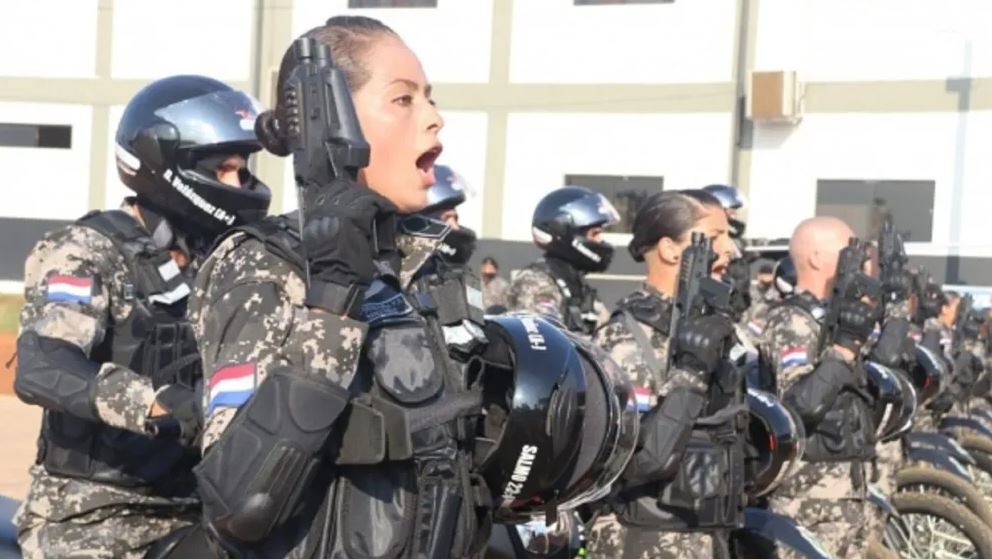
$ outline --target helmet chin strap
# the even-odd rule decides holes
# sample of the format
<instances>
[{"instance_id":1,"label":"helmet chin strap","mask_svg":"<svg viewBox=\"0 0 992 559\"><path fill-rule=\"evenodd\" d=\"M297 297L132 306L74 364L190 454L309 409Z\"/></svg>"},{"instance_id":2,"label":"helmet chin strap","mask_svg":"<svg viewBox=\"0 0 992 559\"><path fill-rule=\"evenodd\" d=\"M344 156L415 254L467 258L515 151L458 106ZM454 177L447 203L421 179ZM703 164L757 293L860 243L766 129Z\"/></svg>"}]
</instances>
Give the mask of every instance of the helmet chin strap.
<instances>
[{"instance_id":1,"label":"helmet chin strap","mask_svg":"<svg viewBox=\"0 0 992 559\"><path fill-rule=\"evenodd\" d=\"M139 198L130 198L127 200L137 208L141 220L149 232L156 247L163 250L171 249L175 243L176 237L174 230L165 217L153 209L143 200Z\"/></svg>"}]
</instances>

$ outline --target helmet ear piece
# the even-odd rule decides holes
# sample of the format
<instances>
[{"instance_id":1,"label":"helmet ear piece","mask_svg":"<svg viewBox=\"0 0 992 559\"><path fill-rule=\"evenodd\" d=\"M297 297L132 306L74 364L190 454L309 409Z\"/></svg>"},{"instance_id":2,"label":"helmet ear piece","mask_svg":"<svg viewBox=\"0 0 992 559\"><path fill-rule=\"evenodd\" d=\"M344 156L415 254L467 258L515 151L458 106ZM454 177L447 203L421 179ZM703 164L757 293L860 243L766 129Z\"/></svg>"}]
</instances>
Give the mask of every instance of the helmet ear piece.
<instances>
[{"instance_id":1,"label":"helmet ear piece","mask_svg":"<svg viewBox=\"0 0 992 559\"><path fill-rule=\"evenodd\" d=\"M257 117L254 126L255 133L263 147L271 153L280 157L286 157L289 153L289 148L281 131L279 121L273 111L265 111Z\"/></svg>"}]
</instances>

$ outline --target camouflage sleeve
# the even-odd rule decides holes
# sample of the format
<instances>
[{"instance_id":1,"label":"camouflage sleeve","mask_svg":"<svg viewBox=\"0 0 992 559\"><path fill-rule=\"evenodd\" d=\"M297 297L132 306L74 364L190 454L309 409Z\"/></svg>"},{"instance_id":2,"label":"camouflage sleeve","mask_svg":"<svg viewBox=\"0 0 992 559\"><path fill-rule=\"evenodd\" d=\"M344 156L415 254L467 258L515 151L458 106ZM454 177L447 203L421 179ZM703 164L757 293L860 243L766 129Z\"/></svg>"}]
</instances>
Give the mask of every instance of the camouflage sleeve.
<instances>
[{"instance_id":1,"label":"camouflage sleeve","mask_svg":"<svg viewBox=\"0 0 992 559\"><path fill-rule=\"evenodd\" d=\"M562 320L562 312L563 296L559 288L551 277L544 273L537 270L523 269L515 274L508 289L507 296L509 310L526 311L548 315L560 321Z\"/></svg>"},{"instance_id":2,"label":"camouflage sleeve","mask_svg":"<svg viewBox=\"0 0 992 559\"><path fill-rule=\"evenodd\" d=\"M819 329L812 318L797 309L789 307L780 307L769 315L767 326L764 333L763 353L772 365L777 383L778 394L780 398L798 379L812 371L818 358Z\"/></svg>"},{"instance_id":3,"label":"camouflage sleeve","mask_svg":"<svg viewBox=\"0 0 992 559\"><path fill-rule=\"evenodd\" d=\"M108 239L93 230L78 226L70 226L48 236L37 244L25 263L25 303L21 315L20 333L31 331L43 337L61 341L78 348L88 360L93 347L102 342L109 318L123 319L130 310L117 296L125 281L126 267L122 257ZM155 396L151 380L125 367L111 363L103 363L93 378L89 380L92 405L98 419L109 425L144 434L144 422ZM46 371L43 367L19 367L19 373L30 374ZM65 364L80 374L78 362ZM71 410L58 410L67 413Z\"/></svg>"},{"instance_id":4,"label":"camouflage sleeve","mask_svg":"<svg viewBox=\"0 0 992 559\"><path fill-rule=\"evenodd\" d=\"M626 372L635 389L648 390L649 409L655 405L658 398L663 398L677 388L683 387L702 392L706 392L706 387L699 376L677 368L661 372L663 378L659 378L652 370L645 357L643 351L634 336L619 317L607 323L604 327L598 330L594 342L608 352ZM657 360L663 366L667 366L668 350L667 340L659 333L648 326L638 323L638 327L642 328L651 344Z\"/></svg>"},{"instance_id":5,"label":"camouflage sleeve","mask_svg":"<svg viewBox=\"0 0 992 559\"><path fill-rule=\"evenodd\" d=\"M191 316L203 359L205 424L202 448L206 449L216 442L230 424L238 409L247 402L257 387L276 368L287 367L302 374L320 375L342 386L349 385L356 369L360 350L367 329L363 323L324 312L309 310L303 306L304 286L302 278L286 263L271 254L255 240L236 245L236 239L228 239L207 261L197 280Z\"/></svg>"},{"instance_id":6,"label":"camouflage sleeve","mask_svg":"<svg viewBox=\"0 0 992 559\"><path fill-rule=\"evenodd\" d=\"M906 300L895 303L886 305L885 310L885 320L900 319L911 320L910 306L910 302Z\"/></svg>"}]
</instances>

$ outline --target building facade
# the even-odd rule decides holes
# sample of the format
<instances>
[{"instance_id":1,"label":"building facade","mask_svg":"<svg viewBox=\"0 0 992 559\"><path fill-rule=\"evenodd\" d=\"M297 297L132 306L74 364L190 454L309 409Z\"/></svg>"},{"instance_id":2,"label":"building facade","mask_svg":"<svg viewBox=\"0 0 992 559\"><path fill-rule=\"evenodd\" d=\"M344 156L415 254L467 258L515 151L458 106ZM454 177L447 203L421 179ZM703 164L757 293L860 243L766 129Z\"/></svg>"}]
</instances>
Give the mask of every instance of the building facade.
<instances>
[{"instance_id":1,"label":"building facade","mask_svg":"<svg viewBox=\"0 0 992 559\"><path fill-rule=\"evenodd\" d=\"M889 2L882 0L172 0L4 0L0 34L0 60L0 176L6 192L0 214L0 280L18 281L27 250L45 230L94 208L115 207L125 193L113 164L113 135L124 104L148 80L179 73L207 74L249 91L269 105L278 62L292 38L335 14L354 13L378 17L398 31L421 57L446 120L442 160L463 174L473 188L462 219L485 238L478 255L496 254L506 271L532 258L529 214L543 193L569 182L589 184L610 196L626 217L648 192L732 182L748 193L748 235L769 238L786 237L800 220L818 213L844 216L859 232L867 233L887 210L907 234L913 262L926 265L937 279L953 284L992 285L992 248L986 214L992 202L992 106L992 4L965 0ZM787 123L746 118L752 72L795 71L800 99L798 121ZM275 190L274 212L296 207L290 165L265 153L256 162L258 173ZM604 290L618 293L637 280L638 267L626 257L624 223L611 237L619 246L617 265L602 279Z\"/></svg>"}]
</instances>

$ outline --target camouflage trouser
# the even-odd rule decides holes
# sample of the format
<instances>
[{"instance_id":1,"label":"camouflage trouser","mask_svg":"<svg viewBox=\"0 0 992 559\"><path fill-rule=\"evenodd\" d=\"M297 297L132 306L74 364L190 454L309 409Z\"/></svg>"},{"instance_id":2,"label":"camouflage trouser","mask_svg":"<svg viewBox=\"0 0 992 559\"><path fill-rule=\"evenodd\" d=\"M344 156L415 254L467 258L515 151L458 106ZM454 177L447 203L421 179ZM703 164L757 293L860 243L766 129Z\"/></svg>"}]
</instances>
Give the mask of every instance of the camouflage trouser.
<instances>
[{"instance_id":1,"label":"camouflage trouser","mask_svg":"<svg viewBox=\"0 0 992 559\"><path fill-rule=\"evenodd\" d=\"M862 499L785 499L773 497L770 501L770 508L775 512L792 518L816 537L821 545L833 556L847 558L863 557L870 540L879 539L882 531L881 516L872 511L873 505ZM780 548L778 555L782 558L803 557L789 550Z\"/></svg>"},{"instance_id":2,"label":"camouflage trouser","mask_svg":"<svg viewBox=\"0 0 992 559\"><path fill-rule=\"evenodd\" d=\"M902 454L902 443L897 440L884 443L878 443L876 446L876 458L872 466L872 481L881 491L885 496L890 497L893 495L896 489L895 482L895 475L898 470L905 466Z\"/></svg>"},{"instance_id":3,"label":"camouflage trouser","mask_svg":"<svg viewBox=\"0 0 992 559\"><path fill-rule=\"evenodd\" d=\"M625 527L619 524L613 515L598 518L588 533L588 556L595 558L624 559L712 559L713 555L711 535L701 533L685 533L663 532Z\"/></svg>"},{"instance_id":4,"label":"camouflage trouser","mask_svg":"<svg viewBox=\"0 0 992 559\"><path fill-rule=\"evenodd\" d=\"M121 490L90 482L44 475L36 465L32 470L35 475L29 494L15 516L19 542L24 558L141 558L152 544L175 530L191 525L200 519L196 507L188 505L167 506L167 499L134 495L132 503L122 504L125 493Z\"/></svg>"}]
</instances>

